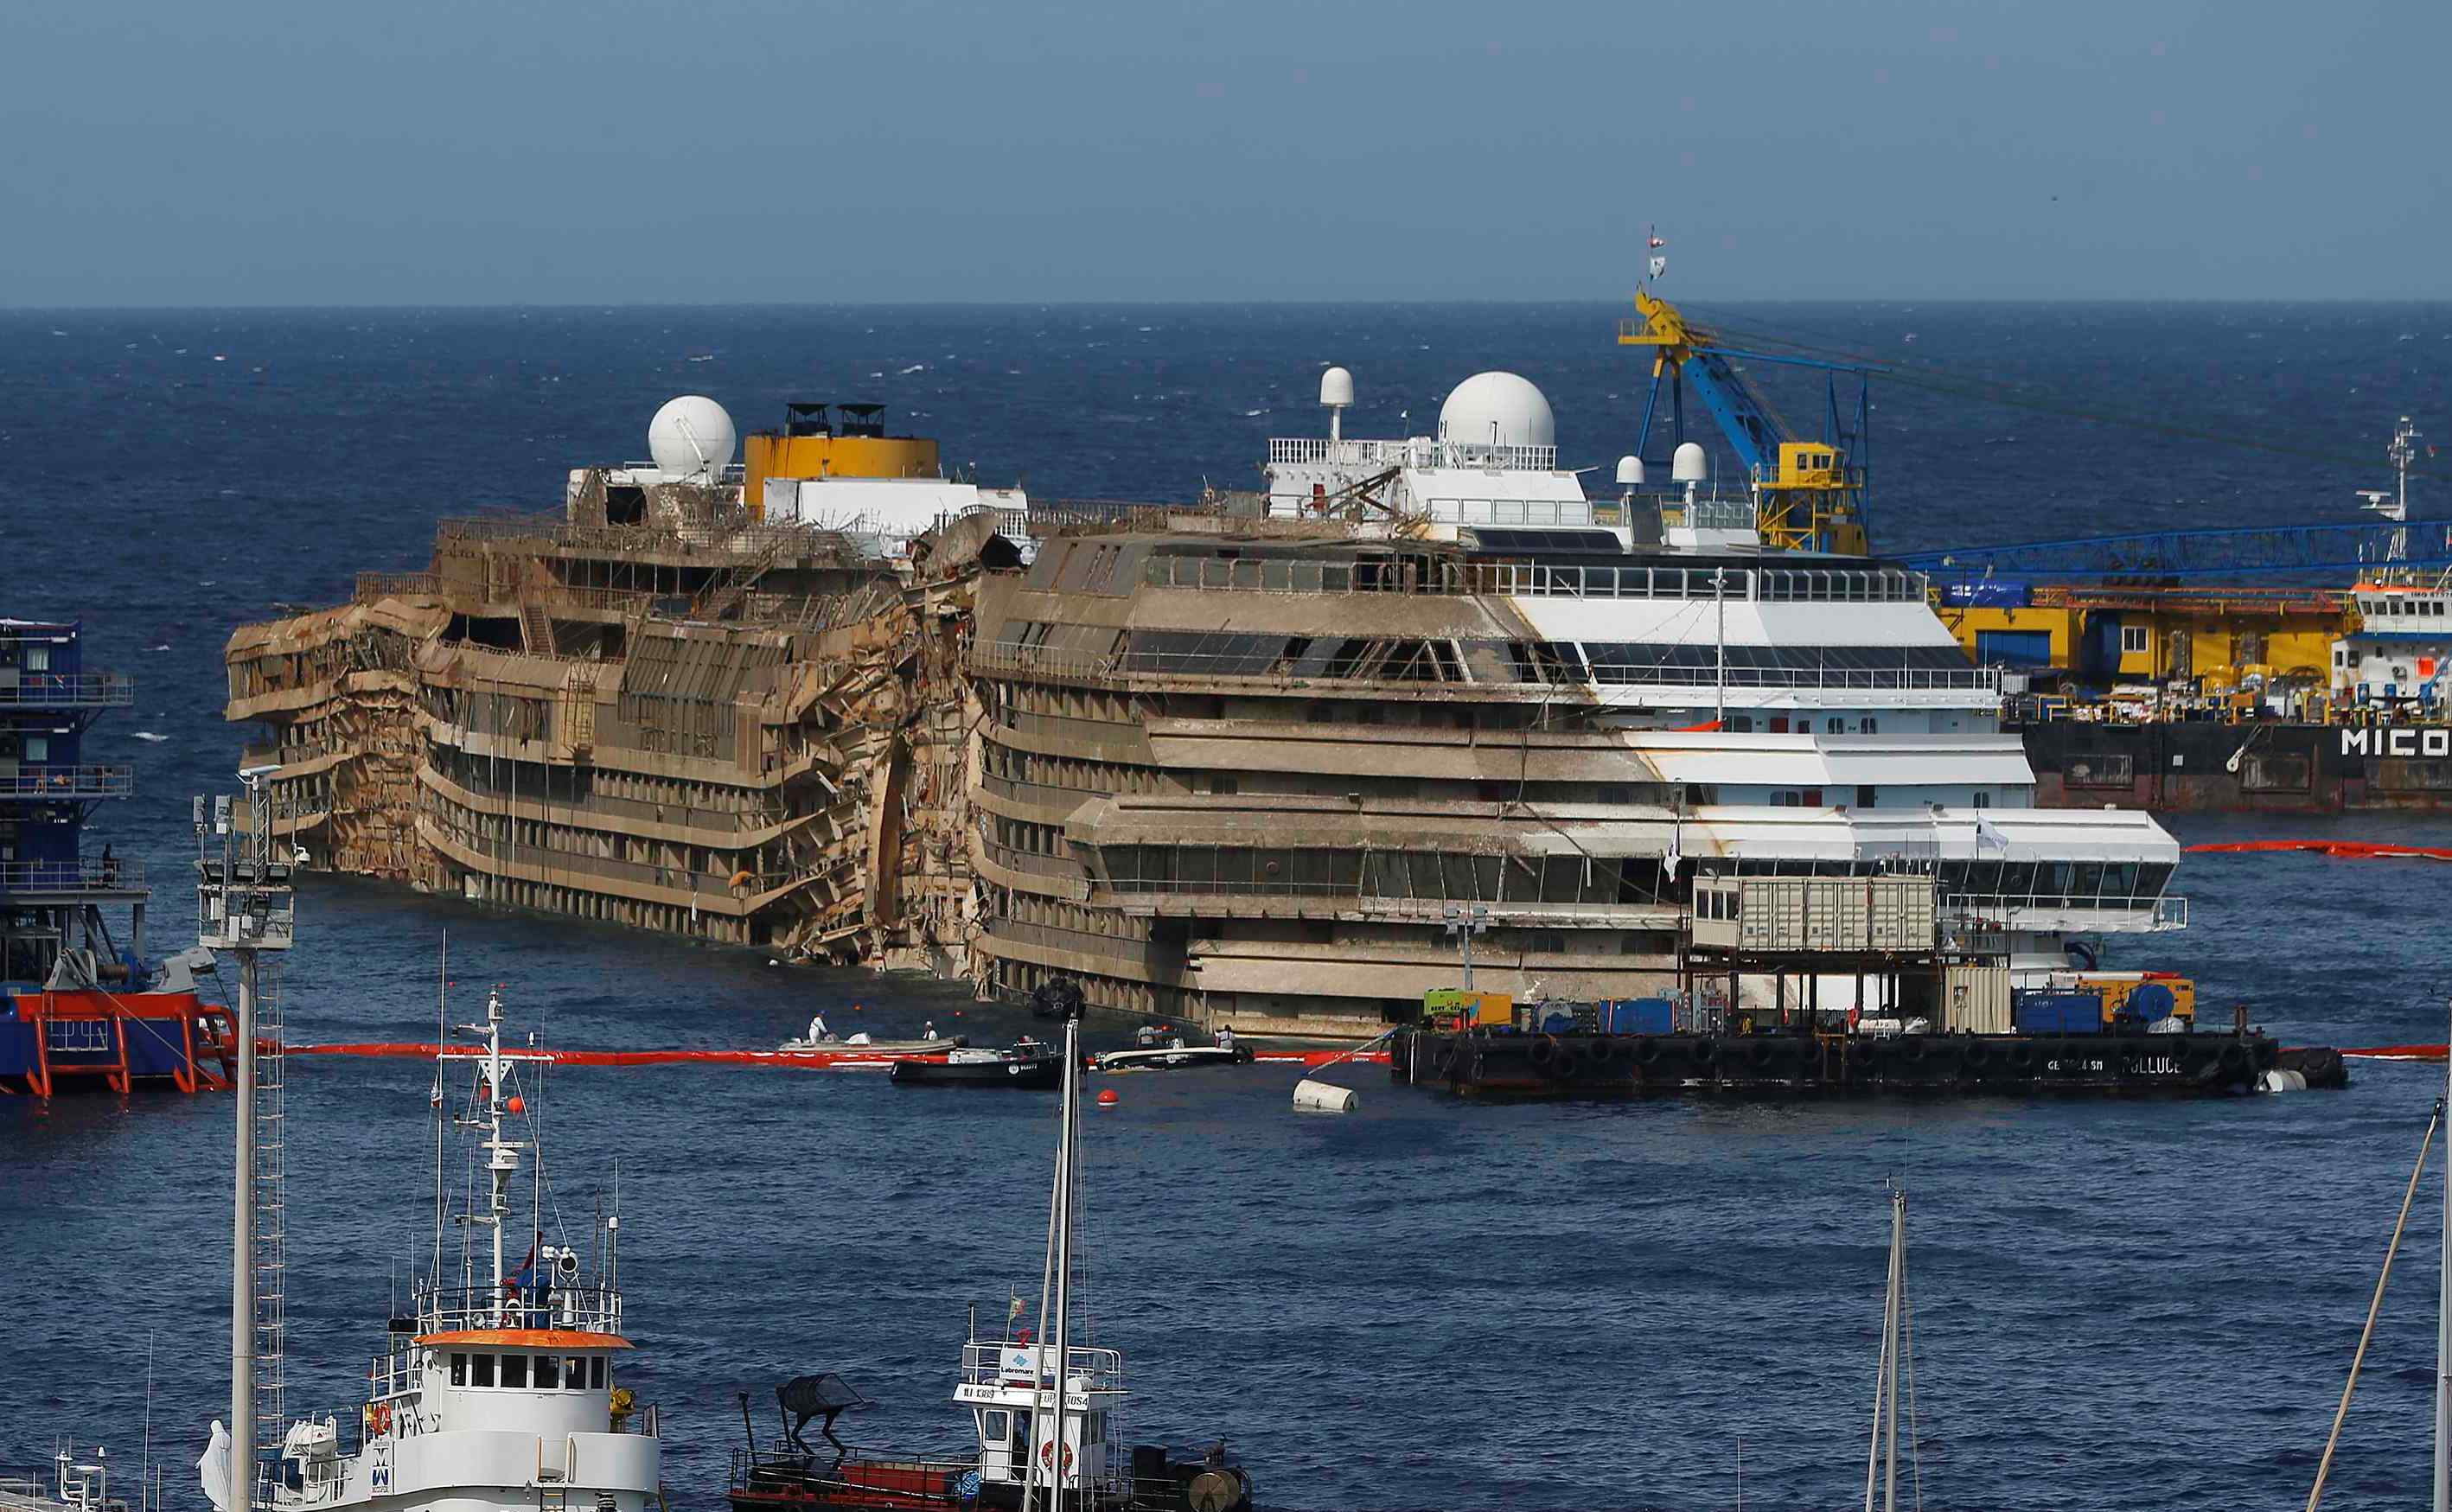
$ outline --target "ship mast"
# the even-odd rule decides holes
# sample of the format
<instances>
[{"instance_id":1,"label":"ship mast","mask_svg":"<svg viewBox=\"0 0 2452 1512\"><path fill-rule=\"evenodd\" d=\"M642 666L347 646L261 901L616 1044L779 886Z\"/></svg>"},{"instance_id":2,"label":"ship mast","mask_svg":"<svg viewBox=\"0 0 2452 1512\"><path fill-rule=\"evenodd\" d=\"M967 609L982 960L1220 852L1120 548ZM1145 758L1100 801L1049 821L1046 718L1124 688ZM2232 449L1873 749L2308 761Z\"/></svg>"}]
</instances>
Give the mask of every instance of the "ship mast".
<instances>
[{"instance_id":1,"label":"ship mast","mask_svg":"<svg viewBox=\"0 0 2452 1512\"><path fill-rule=\"evenodd\" d=\"M491 1190L485 1210L469 1214L469 1222L491 1227L491 1295L505 1326L509 1325L514 1311L506 1267L504 1222L510 1208L510 1187L519 1170L524 1142L504 1138L504 1115L509 1106L504 1087L508 1060L501 1046L503 1007L499 988L488 991L485 1023L459 1027L483 1041L483 1052L477 1056L481 1079L476 1117L470 1123L486 1135L480 1146L485 1152Z\"/></svg>"}]
</instances>

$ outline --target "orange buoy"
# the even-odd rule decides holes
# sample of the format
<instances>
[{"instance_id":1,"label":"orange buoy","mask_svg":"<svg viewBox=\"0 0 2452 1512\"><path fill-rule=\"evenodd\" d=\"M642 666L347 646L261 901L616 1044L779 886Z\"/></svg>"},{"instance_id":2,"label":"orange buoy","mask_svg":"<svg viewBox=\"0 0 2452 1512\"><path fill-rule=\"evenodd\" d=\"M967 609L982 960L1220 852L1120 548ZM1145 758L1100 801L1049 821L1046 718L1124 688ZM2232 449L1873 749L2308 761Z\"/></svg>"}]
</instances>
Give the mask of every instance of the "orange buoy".
<instances>
[{"instance_id":1,"label":"orange buoy","mask_svg":"<svg viewBox=\"0 0 2452 1512\"><path fill-rule=\"evenodd\" d=\"M505 1105L507 1111L517 1115L524 1112L524 1101L522 1096L515 1094L507 1100Z\"/></svg>"},{"instance_id":2,"label":"orange buoy","mask_svg":"<svg viewBox=\"0 0 2452 1512\"><path fill-rule=\"evenodd\" d=\"M1098 1093L1097 1100L1098 1107L1109 1108L1117 1106L1120 1100L1117 1091L1113 1089L1105 1089Z\"/></svg>"}]
</instances>

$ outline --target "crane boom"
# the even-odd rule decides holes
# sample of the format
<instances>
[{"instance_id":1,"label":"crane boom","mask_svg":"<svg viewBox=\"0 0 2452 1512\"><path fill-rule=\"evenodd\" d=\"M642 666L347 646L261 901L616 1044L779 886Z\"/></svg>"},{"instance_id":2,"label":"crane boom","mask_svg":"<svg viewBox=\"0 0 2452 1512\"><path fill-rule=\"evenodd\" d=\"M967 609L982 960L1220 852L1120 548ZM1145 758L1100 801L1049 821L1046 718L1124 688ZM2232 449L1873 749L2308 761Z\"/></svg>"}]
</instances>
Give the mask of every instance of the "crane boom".
<instances>
[{"instance_id":1,"label":"crane boom","mask_svg":"<svg viewBox=\"0 0 2452 1512\"><path fill-rule=\"evenodd\" d=\"M1653 347L1651 380L1636 450L1641 456L1659 420L1665 396L1672 447L1686 442L1686 390L1690 385L1747 472L1755 498L1757 527L1767 547L1863 554L1868 548L1863 510L1870 475L1866 436L1869 406L1865 378L1876 369L1732 348L1687 318L1676 306L1639 286L1634 296L1639 318L1620 321L1618 344ZM1740 360L1823 370L1826 374L1827 421L1819 440L1800 437L1735 366ZM1852 433L1842 422L1836 378L1846 372L1860 378Z\"/></svg>"}]
</instances>

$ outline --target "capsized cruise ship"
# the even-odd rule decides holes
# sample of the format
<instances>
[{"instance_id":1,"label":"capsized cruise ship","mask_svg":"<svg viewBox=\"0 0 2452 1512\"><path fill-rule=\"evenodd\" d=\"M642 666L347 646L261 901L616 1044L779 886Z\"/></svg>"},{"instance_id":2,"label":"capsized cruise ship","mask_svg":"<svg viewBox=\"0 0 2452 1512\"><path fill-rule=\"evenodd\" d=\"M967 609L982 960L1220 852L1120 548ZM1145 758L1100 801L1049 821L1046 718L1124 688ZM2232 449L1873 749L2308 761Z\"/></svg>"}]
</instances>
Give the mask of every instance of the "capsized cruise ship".
<instances>
[{"instance_id":1,"label":"capsized cruise ship","mask_svg":"<svg viewBox=\"0 0 2452 1512\"><path fill-rule=\"evenodd\" d=\"M1418 1016L1424 994L1473 974L1489 990L1582 1002L1695 992L1697 879L1920 877L1930 919L1914 970L1728 969L1731 1001L1910 1011L1936 994L1994 1004L2078 967L2146 968L2111 938L2182 926L2172 838L2138 812L2036 809L2034 773L2000 722L1999 674L1970 665L1909 570L1839 550L1861 540L1860 470L1838 443L1781 438L1741 482L1715 481L1700 445L1680 443L1659 480L1630 457L1599 498L1560 459L1552 406L1524 378L1485 372L1456 385L1432 436L1372 440L1343 434L1353 377L1327 371L1328 435L1272 441L1262 490L1178 505L1063 504L942 476L933 441L888 435L874 405L795 406L734 465L731 418L702 397L669 403L650 426L651 462L574 470L555 513L445 520L425 572L362 574L354 603L239 629L228 643L229 717L267 728L252 748L311 863L464 896L816 959L925 969L1016 1001L1067 979L1095 1006L1262 1038L1349 1040Z\"/></svg>"},{"instance_id":2,"label":"capsized cruise ship","mask_svg":"<svg viewBox=\"0 0 2452 1512\"><path fill-rule=\"evenodd\" d=\"M1627 459L1616 497L1594 500L1558 459L1552 409L1532 383L1507 372L1474 375L1449 394L1434 436L1365 441L1341 434L1354 381L1334 367L1322 377L1330 435L1272 441L1265 495L1241 513L1151 511L1127 527L1054 534L1025 572L982 582L969 672L985 715L973 803L982 929L972 947L984 984L1018 995L1057 974L1078 978L1094 1005L1232 1026L1238 1035L1358 1037L1415 1015L1425 992L1455 985L1466 948L1484 986L1578 1002L1654 995L1679 986L1697 877L1917 875L1930 879L1940 957L2028 987L2094 961L2099 936L2152 933L2185 924L2185 901L2167 893L2179 848L2147 815L2040 809L2019 739L1999 732L1999 675L1972 666L1928 605L1924 579L1873 559L1766 548L1757 532L1759 487L1714 488L1700 446L1681 444L1665 488ZM1876 1006L1869 983L1816 982L1818 1007ZM1882 984L1880 1006L1912 1008L1935 983ZM1756 976L1742 994L1782 991Z\"/></svg>"}]
</instances>

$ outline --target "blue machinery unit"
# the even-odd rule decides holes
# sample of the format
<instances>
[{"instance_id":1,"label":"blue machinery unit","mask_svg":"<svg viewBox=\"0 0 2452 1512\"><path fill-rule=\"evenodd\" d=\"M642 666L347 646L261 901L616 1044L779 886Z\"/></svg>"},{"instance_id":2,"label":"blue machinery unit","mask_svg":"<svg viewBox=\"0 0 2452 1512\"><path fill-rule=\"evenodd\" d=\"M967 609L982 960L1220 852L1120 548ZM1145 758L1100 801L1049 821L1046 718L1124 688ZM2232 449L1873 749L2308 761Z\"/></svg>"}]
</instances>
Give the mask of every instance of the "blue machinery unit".
<instances>
[{"instance_id":1,"label":"blue machinery unit","mask_svg":"<svg viewBox=\"0 0 2452 1512\"><path fill-rule=\"evenodd\" d=\"M1676 307L1638 287L1634 300L1641 318L1620 321L1618 344L1654 347L1651 382L1635 452L1642 457L1660 415L1665 388L1671 447L1687 441L1686 390L1690 385L1747 469L1755 499L1757 526L1767 547L1863 554L1869 549L1864 512L1869 483L1869 376L1878 368L1740 350L1723 345L1705 328L1689 323ZM1804 439L1777 415L1736 368L1734 361L1759 362L1821 370L1826 375L1825 423L1819 439ZM1836 379L1844 373L1857 377L1852 427L1845 421Z\"/></svg>"}]
</instances>

